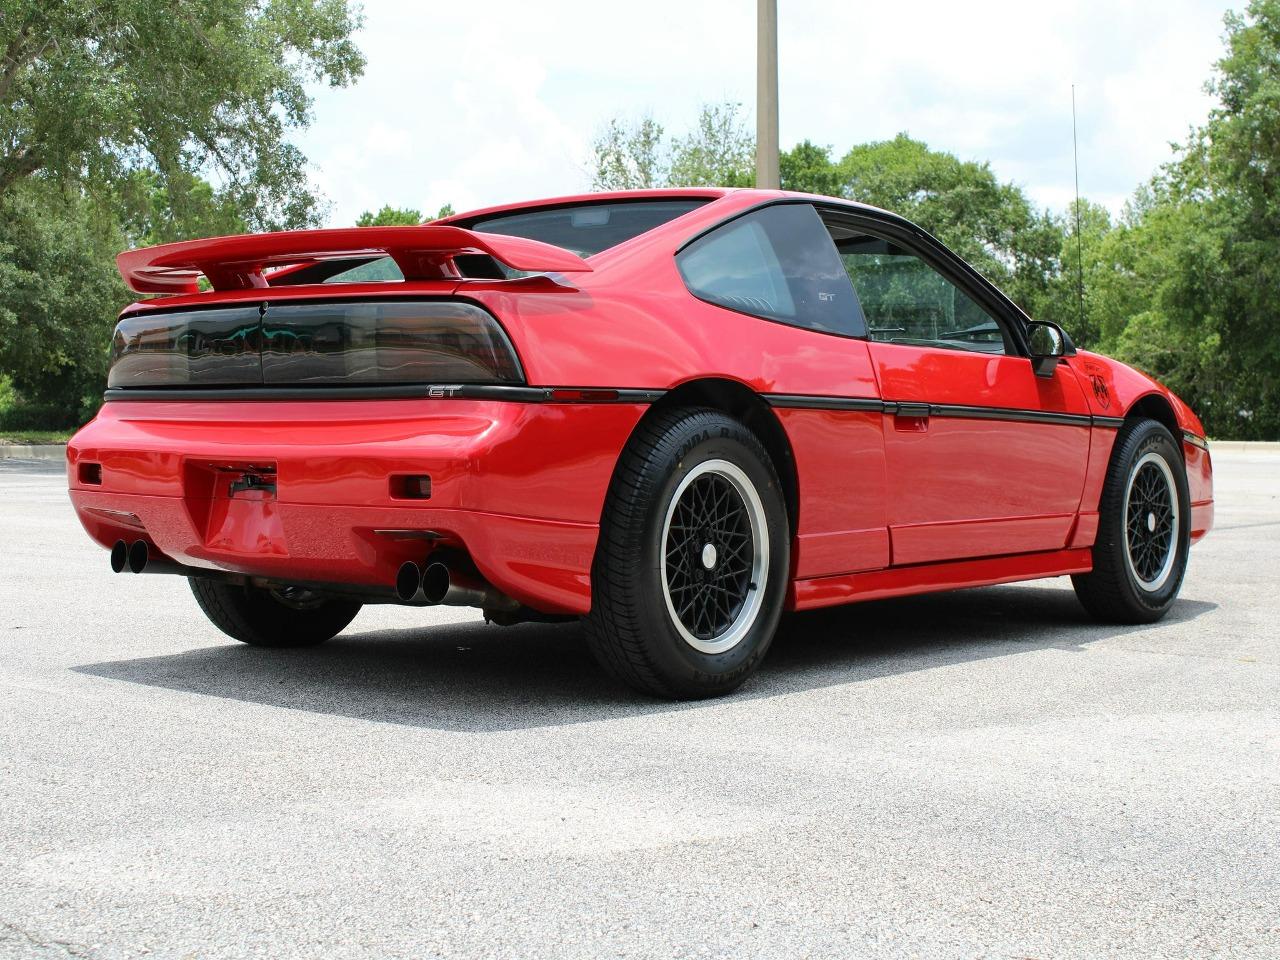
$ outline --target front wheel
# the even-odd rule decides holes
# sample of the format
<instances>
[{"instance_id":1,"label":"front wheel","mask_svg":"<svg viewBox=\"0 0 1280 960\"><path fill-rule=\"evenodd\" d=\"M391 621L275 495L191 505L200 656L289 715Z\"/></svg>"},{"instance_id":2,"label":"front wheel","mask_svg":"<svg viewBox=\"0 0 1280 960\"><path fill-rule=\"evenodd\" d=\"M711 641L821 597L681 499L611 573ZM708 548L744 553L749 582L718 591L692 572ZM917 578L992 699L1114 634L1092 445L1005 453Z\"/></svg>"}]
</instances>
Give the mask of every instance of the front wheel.
<instances>
[{"instance_id":1,"label":"front wheel","mask_svg":"<svg viewBox=\"0 0 1280 960\"><path fill-rule=\"evenodd\" d=\"M737 687L756 670L771 643L782 610L789 571L789 535L786 509L775 470L760 441L740 422L713 410L678 410L662 413L640 427L621 457L606 501L592 576L592 609L587 621L587 634L596 657L609 672L642 692L673 699L692 699L720 695Z\"/></svg>"},{"instance_id":2,"label":"front wheel","mask_svg":"<svg viewBox=\"0 0 1280 960\"><path fill-rule=\"evenodd\" d=\"M1183 458L1171 433L1158 421L1143 419L1124 424L1116 440L1100 503L1099 529L1093 550L1093 571L1072 577L1077 596L1091 615L1102 621L1133 624L1153 622L1163 617L1172 605L1180 589L1188 560L1190 521L1189 496Z\"/></svg>"},{"instance_id":3,"label":"front wheel","mask_svg":"<svg viewBox=\"0 0 1280 960\"><path fill-rule=\"evenodd\" d=\"M189 584L199 606L213 624L230 637L250 645L277 648L314 646L332 638L352 621L361 608L359 602L322 597L298 587L266 589L191 577Z\"/></svg>"}]
</instances>

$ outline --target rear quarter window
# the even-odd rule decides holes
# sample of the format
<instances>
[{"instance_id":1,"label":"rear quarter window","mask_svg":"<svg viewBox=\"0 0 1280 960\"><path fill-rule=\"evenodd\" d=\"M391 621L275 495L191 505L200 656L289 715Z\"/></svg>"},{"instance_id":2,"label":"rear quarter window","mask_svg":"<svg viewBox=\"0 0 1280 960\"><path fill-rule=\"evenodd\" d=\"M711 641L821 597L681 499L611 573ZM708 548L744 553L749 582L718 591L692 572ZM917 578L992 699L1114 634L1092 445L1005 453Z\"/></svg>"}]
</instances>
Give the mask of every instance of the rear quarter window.
<instances>
[{"instance_id":1,"label":"rear quarter window","mask_svg":"<svg viewBox=\"0 0 1280 960\"><path fill-rule=\"evenodd\" d=\"M677 266L690 292L704 301L764 319L821 332L850 337L863 337L867 333L864 318L849 278L828 231L815 210L809 204L780 204L757 210L730 221L689 244L677 256Z\"/></svg>"}]
</instances>

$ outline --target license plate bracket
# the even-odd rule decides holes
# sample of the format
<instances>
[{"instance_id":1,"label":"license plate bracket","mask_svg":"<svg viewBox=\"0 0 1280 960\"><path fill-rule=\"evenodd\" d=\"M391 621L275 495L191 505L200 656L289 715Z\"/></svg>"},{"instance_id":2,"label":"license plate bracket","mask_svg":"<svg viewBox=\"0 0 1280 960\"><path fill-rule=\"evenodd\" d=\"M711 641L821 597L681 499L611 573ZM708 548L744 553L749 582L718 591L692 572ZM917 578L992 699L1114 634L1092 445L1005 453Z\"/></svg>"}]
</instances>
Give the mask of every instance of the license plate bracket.
<instances>
[{"instance_id":1,"label":"license plate bracket","mask_svg":"<svg viewBox=\"0 0 1280 960\"><path fill-rule=\"evenodd\" d=\"M186 500L189 512L203 536L206 548L224 553L246 556L284 557L289 555L282 517L277 499L277 476L275 462L206 462L187 462Z\"/></svg>"}]
</instances>

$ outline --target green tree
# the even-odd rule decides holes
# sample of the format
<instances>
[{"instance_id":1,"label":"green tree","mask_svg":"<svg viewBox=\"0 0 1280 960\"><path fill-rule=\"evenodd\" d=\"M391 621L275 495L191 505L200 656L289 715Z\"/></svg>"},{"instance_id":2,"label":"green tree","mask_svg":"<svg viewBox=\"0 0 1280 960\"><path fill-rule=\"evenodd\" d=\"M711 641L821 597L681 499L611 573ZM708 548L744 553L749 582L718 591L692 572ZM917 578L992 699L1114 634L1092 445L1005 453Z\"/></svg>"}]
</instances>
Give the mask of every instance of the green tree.
<instances>
[{"instance_id":1,"label":"green tree","mask_svg":"<svg viewBox=\"0 0 1280 960\"><path fill-rule=\"evenodd\" d=\"M385 205L376 213L367 210L358 217L356 227L381 226L414 226L451 216L456 212L451 203L444 203L434 215L425 218L419 210L408 208L399 208Z\"/></svg>"},{"instance_id":2,"label":"green tree","mask_svg":"<svg viewBox=\"0 0 1280 960\"><path fill-rule=\"evenodd\" d=\"M73 426L88 417L101 397L109 336L116 312L129 299L113 259L125 242L111 207L72 188L35 178L14 187L0 198L0 369L9 377L18 396L30 407L28 427Z\"/></svg>"},{"instance_id":3,"label":"green tree","mask_svg":"<svg viewBox=\"0 0 1280 960\"><path fill-rule=\"evenodd\" d=\"M198 237L223 236L245 232L251 228L230 196L218 191L207 181L197 177L182 176L177 191L180 201L176 203L165 179L153 170L140 169L131 171L115 185L109 196L113 199L123 233L125 246L130 248L171 242Z\"/></svg>"},{"instance_id":4,"label":"green tree","mask_svg":"<svg viewBox=\"0 0 1280 960\"><path fill-rule=\"evenodd\" d=\"M838 165L831 160L831 146L818 146L807 139L791 149L780 154L780 176L782 189L828 196L840 196L841 177Z\"/></svg>"},{"instance_id":5,"label":"green tree","mask_svg":"<svg viewBox=\"0 0 1280 960\"><path fill-rule=\"evenodd\" d=\"M646 116L632 123L615 118L611 119L593 143L593 169L591 190L649 189L666 184L668 164L663 143L664 129L652 117Z\"/></svg>"},{"instance_id":6,"label":"green tree","mask_svg":"<svg viewBox=\"0 0 1280 960\"><path fill-rule=\"evenodd\" d=\"M703 104L693 130L673 141L670 150L670 161L666 176L670 186L718 186L737 187L750 186L754 183L755 137L746 127L740 103Z\"/></svg>"},{"instance_id":7,"label":"green tree","mask_svg":"<svg viewBox=\"0 0 1280 960\"><path fill-rule=\"evenodd\" d=\"M350 37L360 17L342 0L5 0L0 26L0 197L37 173L59 183L118 184L137 168L153 170L176 211L194 200L189 195L201 177L213 173L221 194L254 229L304 225L316 219L317 200L307 184L303 155L285 137L308 122L311 102L305 85L318 80L341 86L362 72L363 59Z\"/></svg>"},{"instance_id":8,"label":"green tree","mask_svg":"<svg viewBox=\"0 0 1280 960\"><path fill-rule=\"evenodd\" d=\"M1213 436L1260 439L1280 436L1280 273L1280 0L1253 0L1244 16L1226 16L1226 50L1206 88L1218 100L1208 119L1132 201L1127 222L1106 241L1117 253L1114 275L1098 279L1102 294L1121 288L1101 323L1103 348L1161 378L1194 407Z\"/></svg>"},{"instance_id":9,"label":"green tree","mask_svg":"<svg viewBox=\"0 0 1280 960\"><path fill-rule=\"evenodd\" d=\"M1240 426L1230 408L1236 407L1231 358L1222 341L1221 324L1214 301L1225 280L1222 233L1209 204L1172 202L1167 194L1158 197L1149 189L1138 194L1129 222L1123 223L1102 242L1112 269L1100 272L1087 295L1101 322L1101 349L1158 377L1198 411L1213 436L1238 436Z\"/></svg>"},{"instance_id":10,"label":"green tree","mask_svg":"<svg viewBox=\"0 0 1280 960\"><path fill-rule=\"evenodd\" d=\"M693 129L681 136L669 139L662 125L648 115L632 123L616 118L610 120L593 143L591 190L644 189L673 186L746 186L754 182L754 138L746 127L740 103L703 104Z\"/></svg>"},{"instance_id":11,"label":"green tree","mask_svg":"<svg viewBox=\"0 0 1280 960\"><path fill-rule=\"evenodd\" d=\"M1193 331L1210 317L1217 336L1225 382L1220 382L1212 416L1233 433L1254 438L1280 436L1280 280L1280 110L1280 0L1252 0L1245 16L1226 15L1227 50L1207 88L1220 102L1185 154L1178 173L1178 191L1183 203L1193 202L1204 193L1209 198L1197 226L1208 235L1209 253L1220 252L1220 260L1187 262L1187 279L1192 286L1182 310L1182 322ZM1198 240L1193 236L1186 239L1194 250Z\"/></svg>"},{"instance_id":12,"label":"green tree","mask_svg":"<svg viewBox=\"0 0 1280 960\"><path fill-rule=\"evenodd\" d=\"M356 222L356 227L385 226L408 226L419 225L424 221L421 211L408 208L396 208L385 204L377 213L366 211L361 214Z\"/></svg>"},{"instance_id":13,"label":"green tree","mask_svg":"<svg viewBox=\"0 0 1280 960\"><path fill-rule=\"evenodd\" d=\"M1107 208L1082 198L1079 207L1079 232L1075 206L1054 219L1060 241L1055 263L1049 256L1043 256L1040 268L1045 271L1044 282L1035 289L1024 308L1036 318L1055 322L1070 332L1077 346L1095 348L1102 342L1105 328L1117 309L1131 310L1134 305L1119 295L1124 291L1115 282L1127 268L1125 247L1116 241L1119 235Z\"/></svg>"}]
</instances>

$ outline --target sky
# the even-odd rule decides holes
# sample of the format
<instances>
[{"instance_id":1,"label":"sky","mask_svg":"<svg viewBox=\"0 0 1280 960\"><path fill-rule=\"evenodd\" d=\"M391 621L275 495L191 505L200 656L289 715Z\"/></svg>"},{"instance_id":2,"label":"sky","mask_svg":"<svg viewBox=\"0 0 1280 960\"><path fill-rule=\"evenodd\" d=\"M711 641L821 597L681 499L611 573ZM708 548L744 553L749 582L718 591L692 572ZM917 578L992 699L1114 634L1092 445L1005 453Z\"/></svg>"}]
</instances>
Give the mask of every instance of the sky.
<instances>
[{"instance_id":1,"label":"sky","mask_svg":"<svg viewBox=\"0 0 1280 960\"><path fill-rule=\"evenodd\" d=\"M608 119L652 116L677 135L690 127L702 103L739 101L754 124L755 0L594 0L471 0L364 0L365 22L356 39L369 61L363 77L347 89L315 88L313 125L294 138L311 161L313 180L330 203L328 225L350 225L362 211L388 204L433 213L446 202L461 210L505 202L582 192L589 188L590 145ZM785 149L806 138L831 147L838 158L853 144L890 138L902 131L962 158L989 162L999 178L1020 184L1037 205L1063 210L1073 198L1071 86L1077 89L1081 194L1117 210L1213 105L1202 88L1222 50L1223 16L1232 4L1203 0L1121 0L868 3L863 0L778 0L781 142Z\"/></svg>"}]
</instances>

